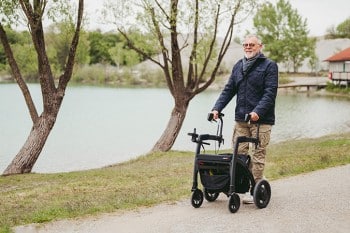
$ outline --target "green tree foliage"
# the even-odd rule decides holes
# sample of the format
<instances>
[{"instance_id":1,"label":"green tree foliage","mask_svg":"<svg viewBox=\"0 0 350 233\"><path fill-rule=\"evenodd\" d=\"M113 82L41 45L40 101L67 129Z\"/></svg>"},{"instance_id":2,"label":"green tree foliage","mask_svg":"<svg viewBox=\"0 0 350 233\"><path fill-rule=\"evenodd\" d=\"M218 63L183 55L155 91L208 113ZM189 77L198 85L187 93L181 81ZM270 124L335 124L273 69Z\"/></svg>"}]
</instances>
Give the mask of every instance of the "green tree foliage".
<instances>
[{"instance_id":1,"label":"green tree foliage","mask_svg":"<svg viewBox=\"0 0 350 233\"><path fill-rule=\"evenodd\" d=\"M316 55L315 53L309 58L308 65L308 66L311 70L311 72L316 73L320 70L319 63L320 63L319 59Z\"/></svg>"},{"instance_id":2,"label":"green tree foliage","mask_svg":"<svg viewBox=\"0 0 350 233\"><path fill-rule=\"evenodd\" d=\"M344 38L350 38L350 17L341 23L336 27L332 26L329 29L328 27L326 37L327 39Z\"/></svg>"},{"instance_id":3,"label":"green tree foliage","mask_svg":"<svg viewBox=\"0 0 350 233\"><path fill-rule=\"evenodd\" d=\"M74 25L70 22L62 22L60 23L55 23L49 26L48 31L46 35L46 42L48 49L48 55L52 65L55 67L55 73L61 73L64 69L69 53L69 44L72 36L74 32ZM81 30L80 40L76 54L76 58L75 63L81 65L88 64L90 60L89 49L89 42L87 37L87 33Z\"/></svg>"},{"instance_id":4,"label":"green tree foliage","mask_svg":"<svg viewBox=\"0 0 350 233\"><path fill-rule=\"evenodd\" d=\"M129 48L127 42L124 37L119 34L121 33L102 33L99 31L96 31L88 33L88 38L90 45L90 58L91 56L90 64L96 64L98 63L115 65L120 66L131 66L145 60L147 57L140 55L133 50ZM156 50L156 46L150 46L148 42L151 41L152 36L135 29L129 31L130 38L132 38L134 43L138 45L143 47L146 54L151 56L160 52Z\"/></svg>"},{"instance_id":5,"label":"green tree foliage","mask_svg":"<svg viewBox=\"0 0 350 233\"><path fill-rule=\"evenodd\" d=\"M6 27L7 32L8 40L13 49L15 59L16 59L19 67L22 71L26 80L37 80L37 62L36 55L31 38L29 33L25 31L18 32L13 30L9 27ZM6 71L7 73L11 73L11 70L9 66L2 46L1 45L0 56L0 70Z\"/></svg>"},{"instance_id":6,"label":"green tree foliage","mask_svg":"<svg viewBox=\"0 0 350 233\"><path fill-rule=\"evenodd\" d=\"M0 72L4 70L5 70L6 66L6 57L3 47L0 47Z\"/></svg>"},{"instance_id":7,"label":"green tree foliage","mask_svg":"<svg viewBox=\"0 0 350 233\"><path fill-rule=\"evenodd\" d=\"M53 72L57 77L64 69L69 53L69 45L74 32L74 25L71 23L64 22L60 23L55 23L49 26L46 33L45 40L48 56ZM16 31L8 27L6 29L9 42L13 49L14 55L25 80L38 81L37 69L38 65L35 51L31 37L28 31ZM86 35L87 33L82 31L80 37L80 42L76 54L76 64L80 65L89 63L89 42ZM11 73L11 70L9 66L2 46L0 48L0 71L3 71L7 73Z\"/></svg>"},{"instance_id":8,"label":"green tree foliage","mask_svg":"<svg viewBox=\"0 0 350 233\"><path fill-rule=\"evenodd\" d=\"M154 35L150 33L144 32L142 32L138 29L133 28L129 30L128 31L129 38L133 41L134 46L136 46L142 48L144 52L144 54L140 54L136 52L139 62L144 61L150 56L152 56L160 53L161 51L158 45L154 39ZM123 49L127 51L127 53L130 53L130 56L137 57L134 53L135 51L131 49L128 45L129 42L125 39L125 37L120 34L119 35L121 36L121 40L123 43ZM130 64L131 63L127 62L124 64Z\"/></svg>"},{"instance_id":9,"label":"green tree foliage","mask_svg":"<svg viewBox=\"0 0 350 233\"><path fill-rule=\"evenodd\" d=\"M32 45L28 44L18 44L18 43L12 46L12 47L14 55L18 65L20 68L25 74L25 80L28 80L33 81L38 79L38 64L35 51Z\"/></svg>"},{"instance_id":10,"label":"green tree foliage","mask_svg":"<svg viewBox=\"0 0 350 233\"><path fill-rule=\"evenodd\" d=\"M0 71L2 71L6 70L7 59L6 56L3 46L0 46ZM11 31L9 27L8 30L10 35L11 33L10 34ZM10 38L9 39L10 41Z\"/></svg>"},{"instance_id":11,"label":"green tree foliage","mask_svg":"<svg viewBox=\"0 0 350 233\"><path fill-rule=\"evenodd\" d=\"M63 23L59 24L54 24L49 27L46 37L46 44L48 44L48 50L49 56L52 60L51 64L56 66L59 70L63 70L64 68L69 51L69 41L71 38L71 32L70 27L68 23Z\"/></svg>"},{"instance_id":12,"label":"green tree foliage","mask_svg":"<svg viewBox=\"0 0 350 233\"><path fill-rule=\"evenodd\" d=\"M340 37L345 38L350 38L350 17L343 22L337 26L337 31Z\"/></svg>"},{"instance_id":13,"label":"green tree foliage","mask_svg":"<svg viewBox=\"0 0 350 233\"><path fill-rule=\"evenodd\" d=\"M76 54L75 62L78 68L86 64L98 64L113 65L131 67L147 59L141 55L129 48L126 39L118 33L111 33L113 32L103 33L96 31L90 32L81 30L80 35L80 40ZM64 68L69 52L69 44L74 31L74 25L70 22L59 22L51 24L46 28L45 41L48 56L51 66L53 72L57 78ZM15 57L18 58L18 64L25 80L38 81L37 70L37 61L32 41L30 35L27 31L16 31L7 26L8 41L15 50ZM143 33L137 30L130 30L130 36L134 39L135 43L145 48L145 52L150 56L160 53L155 46L150 46L151 35ZM11 72L2 46L0 46L0 71L3 74L10 74ZM90 81L88 80L80 80L83 81Z\"/></svg>"},{"instance_id":14,"label":"green tree foliage","mask_svg":"<svg viewBox=\"0 0 350 233\"><path fill-rule=\"evenodd\" d=\"M275 6L270 2L261 5L253 19L254 25L257 31L257 34L261 37L264 44L264 50L269 53L269 57L279 63L283 63L288 71L292 68L294 72L297 72L303 61L307 58L312 57L315 52L315 46L316 40L308 38L307 21L302 19L297 10L293 9L288 1L284 0L279 0Z\"/></svg>"},{"instance_id":15,"label":"green tree foliage","mask_svg":"<svg viewBox=\"0 0 350 233\"><path fill-rule=\"evenodd\" d=\"M108 50L109 53L114 62L117 66L119 69L120 67L121 66L132 66L138 64L141 60L140 55L136 52L125 47L125 43L121 42L119 42L113 47Z\"/></svg>"},{"instance_id":16,"label":"green tree foliage","mask_svg":"<svg viewBox=\"0 0 350 233\"><path fill-rule=\"evenodd\" d=\"M95 64L99 63L104 64L115 64L108 50L112 47L118 42L118 38L115 34L109 33L102 34L100 31L95 31L90 33L89 32L88 38L90 42L90 58L91 56L90 64Z\"/></svg>"}]
</instances>

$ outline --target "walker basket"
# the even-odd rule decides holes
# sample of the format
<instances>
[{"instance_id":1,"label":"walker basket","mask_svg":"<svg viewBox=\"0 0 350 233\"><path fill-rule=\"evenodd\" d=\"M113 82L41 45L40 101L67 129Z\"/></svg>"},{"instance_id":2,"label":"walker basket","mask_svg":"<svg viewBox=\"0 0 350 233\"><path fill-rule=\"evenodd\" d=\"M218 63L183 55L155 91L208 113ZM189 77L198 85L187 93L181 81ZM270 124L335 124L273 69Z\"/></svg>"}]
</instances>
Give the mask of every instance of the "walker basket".
<instances>
[{"instance_id":1,"label":"walker basket","mask_svg":"<svg viewBox=\"0 0 350 233\"><path fill-rule=\"evenodd\" d=\"M201 182L204 188L205 188L210 192L223 192L225 193L229 191L230 177L230 168L231 164L232 154L209 155L207 154L197 154L198 167L200 175ZM247 163L249 163L249 157L242 155L238 155L238 159L236 164L235 173L235 191L238 193L244 193L248 191L250 186L249 179L249 175L245 173L247 173L247 167L245 168L244 166L248 166Z\"/></svg>"}]
</instances>

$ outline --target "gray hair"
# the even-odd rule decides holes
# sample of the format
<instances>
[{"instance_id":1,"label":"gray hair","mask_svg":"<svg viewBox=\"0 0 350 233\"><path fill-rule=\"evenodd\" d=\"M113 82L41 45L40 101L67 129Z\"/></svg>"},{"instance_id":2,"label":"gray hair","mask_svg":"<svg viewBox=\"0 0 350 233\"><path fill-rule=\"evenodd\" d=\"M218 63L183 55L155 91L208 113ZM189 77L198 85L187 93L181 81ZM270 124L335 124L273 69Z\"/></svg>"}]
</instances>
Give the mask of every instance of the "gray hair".
<instances>
[{"instance_id":1,"label":"gray hair","mask_svg":"<svg viewBox=\"0 0 350 233\"><path fill-rule=\"evenodd\" d=\"M260 38L260 37L255 34L248 34L250 35L246 35L245 38L245 39L252 38L256 38L259 44L261 45L262 43L261 39Z\"/></svg>"}]
</instances>

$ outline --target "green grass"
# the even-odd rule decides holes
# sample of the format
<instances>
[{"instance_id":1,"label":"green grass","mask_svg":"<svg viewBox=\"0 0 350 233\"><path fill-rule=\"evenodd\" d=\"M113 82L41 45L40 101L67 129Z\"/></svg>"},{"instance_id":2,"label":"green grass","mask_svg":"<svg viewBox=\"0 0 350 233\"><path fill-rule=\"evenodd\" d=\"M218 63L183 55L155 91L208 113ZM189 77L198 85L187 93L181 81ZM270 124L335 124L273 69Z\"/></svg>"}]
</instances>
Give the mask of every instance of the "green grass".
<instances>
[{"instance_id":1,"label":"green grass","mask_svg":"<svg viewBox=\"0 0 350 233\"><path fill-rule=\"evenodd\" d=\"M11 227L24 224L49 222L58 219L80 217L102 213L129 210L165 202L171 203L184 198L190 198L191 192L194 152L171 151L166 153L156 153L143 156L137 159L105 168L76 172L49 174L31 174L0 177L0 233L11 232ZM298 140L269 145L265 176L272 180L334 166L342 165L350 163L350 133L339 135L332 135L315 139Z\"/></svg>"},{"instance_id":2,"label":"green grass","mask_svg":"<svg viewBox=\"0 0 350 233\"><path fill-rule=\"evenodd\" d=\"M326 88L327 91L331 93L341 94L345 95L349 95L350 93L350 87L337 85L332 83L328 83L327 87Z\"/></svg>"},{"instance_id":3,"label":"green grass","mask_svg":"<svg viewBox=\"0 0 350 233\"><path fill-rule=\"evenodd\" d=\"M350 145L350 137L349 133L344 135L335 135L314 139L301 140L285 142L273 145L270 145L269 149L268 160L266 168L266 176L273 179L277 179L282 177L289 176L312 171L338 165L350 163L350 157L349 153Z\"/></svg>"}]
</instances>

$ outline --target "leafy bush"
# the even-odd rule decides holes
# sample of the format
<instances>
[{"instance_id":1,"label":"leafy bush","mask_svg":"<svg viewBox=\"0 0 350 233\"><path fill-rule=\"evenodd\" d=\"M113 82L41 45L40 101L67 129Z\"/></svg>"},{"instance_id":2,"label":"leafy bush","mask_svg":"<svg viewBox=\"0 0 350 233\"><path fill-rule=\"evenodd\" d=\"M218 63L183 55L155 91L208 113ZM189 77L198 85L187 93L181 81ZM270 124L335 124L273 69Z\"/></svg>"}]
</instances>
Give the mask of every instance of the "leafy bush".
<instances>
[{"instance_id":1,"label":"leafy bush","mask_svg":"<svg viewBox=\"0 0 350 233\"><path fill-rule=\"evenodd\" d=\"M346 94L350 94L350 87L347 85L339 85L332 83L328 83L326 87L326 90L330 92L337 93Z\"/></svg>"}]
</instances>

